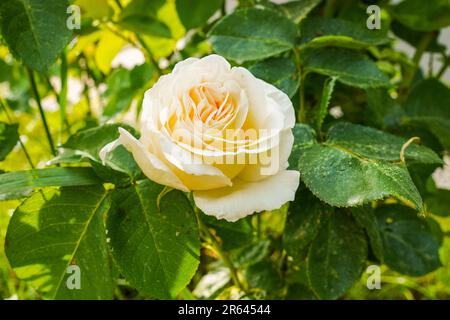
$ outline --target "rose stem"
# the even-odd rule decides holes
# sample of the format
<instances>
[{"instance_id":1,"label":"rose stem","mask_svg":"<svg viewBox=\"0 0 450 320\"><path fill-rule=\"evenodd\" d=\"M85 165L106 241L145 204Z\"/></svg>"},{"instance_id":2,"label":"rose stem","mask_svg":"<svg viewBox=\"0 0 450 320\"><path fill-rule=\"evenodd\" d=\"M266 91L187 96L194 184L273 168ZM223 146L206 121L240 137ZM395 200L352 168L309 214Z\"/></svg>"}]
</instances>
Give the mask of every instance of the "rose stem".
<instances>
[{"instance_id":1,"label":"rose stem","mask_svg":"<svg viewBox=\"0 0 450 320\"><path fill-rule=\"evenodd\" d=\"M31 86L34 95L36 100L41 118L46 134L52 155L56 156L56 151L55 149L53 140L51 135L43 108L41 102L40 96L37 88L35 79L33 71L29 68L27 68L28 73Z\"/></svg>"}]
</instances>

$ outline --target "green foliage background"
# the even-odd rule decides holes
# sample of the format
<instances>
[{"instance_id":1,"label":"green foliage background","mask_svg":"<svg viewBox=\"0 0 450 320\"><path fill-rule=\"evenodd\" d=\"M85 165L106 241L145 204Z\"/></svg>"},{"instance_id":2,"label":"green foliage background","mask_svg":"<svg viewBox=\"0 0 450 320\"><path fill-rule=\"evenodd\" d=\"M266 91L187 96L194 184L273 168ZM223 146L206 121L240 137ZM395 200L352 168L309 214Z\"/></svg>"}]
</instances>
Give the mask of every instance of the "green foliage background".
<instances>
[{"instance_id":1,"label":"green foliage background","mask_svg":"<svg viewBox=\"0 0 450 320\"><path fill-rule=\"evenodd\" d=\"M443 28L450 25L450 3L446 0L406 0L394 5L390 1L328 0L299 0L278 4L265 0L228 1L216 0L1 0L0 13L0 299L231 299L450 299L450 190L439 189L430 175L441 166L450 146L450 88L443 78L450 61L446 48L437 40ZM275 211L259 213L231 224L202 214L192 203L191 195L169 190L146 179L128 152L119 146L102 165L98 155L100 148L117 137L119 125L140 136L132 127L138 117L144 92L179 61L192 56L200 57L216 52L284 91L292 99L297 115L294 148L288 165L301 172L301 184L294 201ZM69 290L65 285L68 265L78 264L82 271L82 290ZM368 290L366 268L373 264L382 266L381 290ZM139 64L127 69L125 61L117 65L117 56L128 48L139 49L143 58ZM369 30L366 26L368 5L377 4L381 9L381 30ZM415 48L411 58L394 48L399 37ZM82 28L69 30L65 24L80 8ZM429 72L425 73L419 65L424 53L431 53Z\"/></svg>"}]
</instances>

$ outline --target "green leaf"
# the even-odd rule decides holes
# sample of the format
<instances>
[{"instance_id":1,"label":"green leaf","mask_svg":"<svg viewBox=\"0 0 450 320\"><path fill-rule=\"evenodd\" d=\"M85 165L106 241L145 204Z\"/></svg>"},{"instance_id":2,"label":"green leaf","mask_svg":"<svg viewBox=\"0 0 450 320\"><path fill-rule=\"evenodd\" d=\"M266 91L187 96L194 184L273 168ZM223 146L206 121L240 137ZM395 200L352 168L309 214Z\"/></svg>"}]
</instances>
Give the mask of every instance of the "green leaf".
<instances>
[{"instance_id":1,"label":"green leaf","mask_svg":"<svg viewBox=\"0 0 450 320\"><path fill-rule=\"evenodd\" d=\"M275 268L275 266L270 262L265 260L258 263L249 266L245 271L245 277L250 287L264 290L268 296L274 295L274 291L281 289L283 284L282 278Z\"/></svg>"},{"instance_id":2,"label":"green leaf","mask_svg":"<svg viewBox=\"0 0 450 320\"><path fill-rule=\"evenodd\" d=\"M5 251L9 261L16 275L21 279L26 281L47 298L64 299L112 299L112 291L113 287L110 273L109 256L106 239L106 232L103 221L104 215L110 208L110 201L107 193L102 187L73 187L59 189L49 188L36 192L16 209L9 225L6 237ZM73 264L79 267L81 289L70 289L67 284L72 283L70 277L76 275L67 268Z\"/></svg>"},{"instance_id":3,"label":"green leaf","mask_svg":"<svg viewBox=\"0 0 450 320\"><path fill-rule=\"evenodd\" d=\"M103 166L99 157L100 150L107 144L117 139L119 136L118 128L122 127L137 137L135 130L127 125L121 124L108 124L101 126L82 130L70 136L66 143L63 144L63 152L75 151L75 154L79 155L83 158L89 159L97 174L106 181L111 181L114 183L125 184L141 176L141 172L132 155L122 146L117 147L113 152L109 153L105 162L107 166Z\"/></svg>"},{"instance_id":4,"label":"green leaf","mask_svg":"<svg viewBox=\"0 0 450 320\"><path fill-rule=\"evenodd\" d=\"M165 38L170 38L172 37L170 29L167 25L162 22L157 20L151 16L147 16L142 14L136 14L134 15L129 15L121 19L118 23L121 27L130 31L140 34Z\"/></svg>"},{"instance_id":5,"label":"green leaf","mask_svg":"<svg viewBox=\"0 0 450 320\"><path fill-rule=\"evenodd\" d=\"M289 256L293 258L297 263L303 260L307 248L317 235L322 217L322 214L328 209L310 193L305 190L298 190L295 199L290 205L283 240L283 246Z\"/></svg>"},{"instance_id":6,"label":"green leaf","mask_svg":"<svg viewBox=\"0 0 450 320\"><path fill-rule=\"evenodd\" d=\"M298 1L291 1L284 3L279 6L289 18L293 20L296 23L298 23L308 15L322 0L302 0Z\"/></svg>"},{"instance_id":7,"label":"green leaf","mask_svg":"<svg viewBox=\"0 0 450 320\"><path fill-rule=\"evenodd\" d=\"M302 48L315 48L327 46L333 46L351 48L355 48L355 49L384 44L389 41L387 34L386 29L374 30L368 30L364 22L359 24L346 20L334 18L329 18L316 17L305 19L301 25L301 35L300 44Z\"/></svg>"},{"instance_id":8,"label":"green leaf","mask_svg":"<svg viewBox=\"0 0 450 320\"><path fill-rule=\"evenodd\" d=\"M203 215L202 218L208 226L214 229L216 234L222 241L222 246L224 250L230 250L238 248L246 245L254 240L253 228L250 223L250 218L242 219L232 223L224 220L219 220L211 216Z\"/></svg>"},{"instance_id":9,"label":"green leaf","mask_svg":"<svg viewBox=\"0 0 450 320\"><path fill-rule=\"evenodd\" d=\"M405 108L407 116L403 118L403 123L426 128L435 135L444 148L450 148L450 108L447 107L450 105L450 89L438 80L433 78L430 78L417 83L412 89L405 104Z\"/></svg>"},{"instance_id":10,"label":"green leaf","mask_svg":"<svg viewBox=\"0 0 450 320\"><path fill-rule=\"evenodd\" d=\"M210 0L206 1L202 0L176 0L175 2L178 15L182 23L186 28L187 30L190 29L203 26L212 15L222 7L223 0Z\"/></svg>"},{"instance_id":11,"label":"green leaf","mask_svg":"<svg viewBox=\"0 0 450 320\"><path fill-rule=\"evenodd\" d=\"M399 137L376 129L360 125L344 122L342 122L335 125L329 130L328 135L327 144L341 147L359 155L365 158L395 162L400 160L400 152L403 145L407 142L408 138ZM443 164L443 162L437 154L429 148L415 144L411 144L406 149L404 156L407 163Z\"/></svg>"},{"instance_id":12,"label":"green leaf","mask_svg":"<svg viewBox=\"0 0 450 320\"><path fill-rule=\"evenodd\" d=\"M158 196L165 188L146 179L129 188L115 191L114 199L117 211L109 215L108 228L114 257L122 273L130 284L142 293L158 298L173 298L187 285L195 273L199 264L200 244L195 214L187 198L179 191L172 191L161 197L158 208Z\"/></svg>"},{"instance_id":13,"label":"green leaf","mask_svg":"<svg viewBox=\"0 0 450 320\"><path fill-rule=\"evenodd\" d=\"M439 216L446 217L450 216L450 190L438 189L432 194L423 199L427 206L427 211Z\"/></svg>"},{"instance_id":14,"label":"green leaf","mask_svg":"<svg viewBox=\"0 0 450 320\"><path fill-rule=\"evenodd\" d=\"M393 7L392 7L390 11L394 18L398 20L398 21L411 29L421 31L431 31L440 29L450 25L450 5L448 0L434 0L429 2L421 0L405 0Z\"/></svg>"},{"instance_id":15,"label":"green leaf","mask_svg":"<svg viewBox=\"0 0 450 320\"><path fill-rule=\"evenodd\" d=\"M322 48L318 49L312 49L305 52L305 56L304 64L307 71L314 72L332 77L337 77L340 82L348 85L362 88L385 87L390 86L389 79L377 66L373 61L369 59L362 53L339 48Z\"/></svg>"},{"instance_id":16,"label":"green leaf","mask_svg":"<svg viewBox=\"0 0 450 320\"><path fill-rule=\"evenodd\" d=\"M390 127L394 127L399 123L399 119L403 116L404 112L399 104L393 99L389 95L386 89L377 88L379 89L370 89L366 90L367 100L366 117L365 117L368 124L384 129Z\"/></svg>"},{"instance_id":17,"label":"green leaf","mask_svg":"<svg viewBox=\"0 0 450 320\"><path fill-rule=\"evenodd\" d=\"M425 219L418 217L415 211L403 206L396 205L379 207L376 211L376 215L381 234L382 234L384 251L384 261L390 268L403 274L414 276L420 276L428 273L436 269L441 266L438 252L439 246Z\"/></svg>"},{"instance_id":18,"label":"green leaf","mask_svg":"<svg viewBox=\"0 0 450 320\"><path fill-rule=\"evenodd\" d=\"M235 11L231 14L224 17L213 27L209 34L209 39L212 44L214 51L226 58L239 62L264 59L292 49L295 44L297 34L297 30L295 24L282 14L276 11L251 8L247 8Z\"/></svg>"},{"instance_id":19,"label":"green leaf","mask_svg":"<svg viewBox=\"0 0 450 320\"><path fill-rule=\"evenodd\" d=\"M367 245L364 233L358 226L353 219L343 211L337 211L327 217L322 225L317 237L313 241L308 254L307 261L307 273L311 287L315 294L322 299L335 299L341 296L345 292L359 279L367 257Z\"/></svg>"},{"instance_id":20,"label":"green leaf","mask_svg":"<svg viewBox=\"0 0 450 320\"><path fill-rule=\"evenodd\" d=\"M297 75L297 69L295 64L292 59L284 58L271 58L266 60L259 62L249 67L249 71L256 77L265 81L275 86L282 91L292 98L296 92L299 86L299 79Z\"/></svg>"},{"instance_id":21,"label":"green leaf","mask_svg":"<svg viewBox=\"0 0 450 320\"><path fill-rule=\"evenodd\" d=\"M316 126L318 131L320 132L322 127L323 122L325 118L328 113L328 106L330 102L334 88L337 77L333 77L326 80L324 86L320 102L319 107L317 110L316 119Z\"/></svg>"},{"instance_id":22,"label":"green leaf","mask_svg":"<svg viewBox=\"0 0 450 320\"><path fill-rule=\"evenodd\" d=\"M0 123L0 161L3 161L6 157L13 149L17 143L19 139L18 126L18 124L9 124L1 122Z\"/></svg>"},{"instance_id":23,"label":"green leaf","mask_svg":"<svg viewBox=\"0 0 450 320\"><path fill-rule=\"evenodd\" d=\"M3 0L0 4L0 28L4 39L10 50L17 59L22 61L25 65L44 73L55 61L59 54L68 42L71 36L71 31L67 28L66 23L68 16L66 12L69 3L65 0L58 1L48 0Z\"/></svg>"},{"instance_id":24,"label":"green leaf","mask_svg":"<svg viewBox=\"0 0 450 320\"><path fill-rule=\"evenodd\" d=\"M418 210L423 211L422 199L409 174L405 165L399 162L399 156L402 145L407 140L368 127L347 123L338 123L329 130L327 141L321 144L311 144L300 148L299 167L302 179L309 189L321 200L333 206L344 207L361 205L370 201L381 199L387 196L393 196L416 206ZM414 145L407 148L405 154L406 161L432 163L441 161L430 149L420 146Z\"/></svg>"},{"instance_id":25,"label":"green leaf","mask_svg":"<svg viewBox=\"0 0 450 320\"><path fill-rule=\"evenodd\" d=\"M107 119L111 118L122 112L127 110L136 96L146 88L148 83L151 81L153 73L152 67L148 64L145 63L135 67L130 71L124 68L120 68L114 71L108 79L108 89L105 93L107 100L107 104L103 112L102 116Z\"/></svg>"},{"instance_id":26,"label":"green leaf","mask_svg":"<svg viewBox=\"0 0 450 320\"><path fill-rule=\"evenodd\" d=\"M0 174L0 201L3 200L19 199L31 193L35 188L39 188L53 186L76 186L99 185L102 183L91 168L83 167L61 167L57 168L52 168L22 171L18 171Z\"/></svg>"},{"instance_id":27,"label":"green leaf","mask_svg":"<svg viewBox=\"0 0 450 320\"><path fill-rule=\"evenodd\" d=\"M359 225L364 228L368 236L370 245L373 253L376 258L381 262L384 260L383 245L381 234L377 225L377 220L372 209L368 207L363 207L359 208L352 208L351 212L353 216Z\"/></svg>"},{"instance_id":28,"label":"green leaf","mask_svg":"<svg viewBox=\"0 0 450 320\"><path fill-rule=\"evenodd\" d=\"M298 163L300 156L302 148L315 143L315 133L313 129L309 125L301 124L296 124L292 131L294 136L294 142L290 156L288 161L289 165L288 169L298 169Z\"/></svg>"},{"instance_id":29,"label":"green leaf","mask_svg":"<svg viewBox=\"0 0 450 320\"><path fill-rule=\"evenodd\" d=\"M287 300L316 300L317 298L310 288L303 284L298 283L294 283L288 287L288 291L285 298Z\"/></svg>"}]
</instances>

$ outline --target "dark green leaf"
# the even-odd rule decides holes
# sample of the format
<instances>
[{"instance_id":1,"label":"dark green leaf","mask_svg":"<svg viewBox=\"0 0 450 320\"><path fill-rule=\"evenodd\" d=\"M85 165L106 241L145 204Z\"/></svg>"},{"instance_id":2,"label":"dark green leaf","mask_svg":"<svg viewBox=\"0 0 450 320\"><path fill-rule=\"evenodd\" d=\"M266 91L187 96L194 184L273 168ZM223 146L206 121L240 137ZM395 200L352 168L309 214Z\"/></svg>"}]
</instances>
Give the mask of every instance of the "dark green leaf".
<instances>
[{"instance_id":1,"label":"dark green leaf","mask_svg":"<svg viewBox=\"0 0 450 320\"><path fill-rule=\"evenodd\" d=\"M298 23L308 15L322 0L301 0L297 1L291 1L281 4L280 7L285 13L285 14L295 22Z\"/></svg>"},{"instance_id":2,"label":"dark green leaf","mask_svg":"<svg viewBox=\"0 0 450 320\"><path fill-rule=\"evenodd\" d=\"M301 47L305 48L309 47L313 48L316 47L333 46L351 48L362 48L370 46L375 46L383 44L389 41L387 34L386 29L374 30L368 30L365 24L365 20L358 24L356 23L341 19L315 17L305 19L301 25Z\"/></svg>"},{"instance_id":3,"label":"dark green leaf","mask_svg":"<svg viewBox=\"0 0 450 320\"><path fill-rule=\"evenodd\" d=\"M316 119L316 126L318 131L321 131L322 125L325 118L328 113L328 106L330 102L334 88L336 80L336 79L337 78L333 77L326 80L324 86L320 102L319 107L317 110Z\"/></svg>"},{"instance_id":4,"label":"dark green leaf","mask_svg":"<svg viewBox=\"0 0 450 320\"><path fill-rule=\"evenodd\" d=\"M0 175L0 200L8 200L21 198L31 193L35 188L39 188L51 186L73 186L100 185L101 182L91 168L75 167L58 168L52 168L23 171L18 171L6 173Z\"/></svg>"},{"instance_id":5,"label":"dark green leaf","mask_svg":"<svg viewBox=\"0 0 450 320\"><path fill-rule=\"evenodd\" d=\"M176 9L179 17L186 29L190 29L200 27L206 23L208 19L217 11L220 9L223 2L223 0L210 0L206 1L202 0L176 0Z\"/></svg>"},{"instance_id":6,"label":"dark green leaf","mask_svg":"<svg viewBox=\"0 0 450 320\"><path fill-rule=\"evenodd\" d=\"M370 89L366 90L367 99L366 120L368 124L384 129L388 127L393 127L398 124L399 120L404 112L399 104L393 99L388 94L387 90L378 88L380 89Z\"/></svg>"},{"instance_id":7,"label":"dark green leaf","mask_svg":"<svg viewBox=\"0 0 450 320\"><path fill-rule=\"evenodd\" d=\"M303 284L297 283L293 283L295 284L290 285L288 289L288 291L285 298L287 300L316 300L317 298L310 288L309 288Z\"/></svg>"},{"instance_id":8,"label":"dark green leaf","mask_svg":"<svg viewBox=\"0 0 450 320\"><path fill-rule=\"evenodd\" d=\"M293 129L294 141L293 147L288 161L289 163L289 169L298 169L298 162L301 152L302 148L315 143L315 133L313 129L309 126L304 124L296 124Z\"/></svg>"},{"instance_id":9,"label":"dark green leaf","mask_svg":"<svg viewBox=\"0 0 450 320\"><path fill-rule=\"evenodd\" d=\"M263 261L252 265L247 268L245 274L246 279L250 287L264 290L269 296L273 294L275 290L278 290L282 287L283 283L280 275L277 271L272 263L268 261Z\"/></svg>"},{"instance_id":10,"label":"dark green leaf","mask_svg":"<svg viewBox=\"0 0 450 320\"><path fill-rule=\"evenodd\" d=\"M395 19L411 29L421 31L431 31L440 29L450 25L450 5L448 0L434 0L429 2L421 0L405 0L391 8L391 12Z\"/></svg>"},{"instance_id":11,"label":"dark green leaf","mask_svg":"<svg viewBox=\"0 0 450 320\"><path fill-rule=\"evenodd\" d=\"M106 239L106 232L103 221L104 215L110 208L110 202L107 192L100 186L78 188L74 187L58 189L50 188L35 192L32 196L24 201L16 210L8 227L5 250L10 263L19 278L28 282L47 298L66 299L112 299L112 293L113 287L110 272L109 257ZM80 289L70 289L67 285L70 281L71 272L67 268L72 265L80 267Z\"/></svg>"},{"instance_id":12,"label":"dark green leaf","mask_svg":"<svg viewBox=\"0 0 450 320\"><path fill-rule=\"evenodd\" d=\"M450 190L438 189L433 193L425 198L425 202L427 206L427 211L439 216L446 217L450 216Z\"/></svg>"},{"instance_id":13,"label":"dark green leaf","mask_svg":"<svg viewBox=\"0 0 450 320\"><path fill-rule=\"evenodd\" d=\"M174 297L189 283L199 265L200 244L195 214L187 198L179 191L172 191L161 197L158 208L158 196L163 191L163 187L148 180L144 180L129 188L116 191L114 198L117 211L109 215L108 228L114 257L124 276L130 283L142 293L158 298L169 298Z\"/></svg>"},{"instance_id":14,"label":"dark green leaf","mask_svg":"<svg viewBox=\"0 0 450 320\"><path fill-rule=\"evenodd\" d=\"M376 258L382 263L384 259L383 254L383 244L381 235L379 229L377 225L377 220L372 209L368 207L363 207L359 208L352 208L351 211L355 219L360 226L365 229L368 236L370 245L373 253Z\"/></svg>"},{"instance_id":15,"label":"dark green leaf","mask_svg":"<svg viewBox=\"0 0 450 320\"><path fill-rule=\"evenodd\" d=\"M423 211L421 196L413 183L405 165L400 162L400 151L403 144L406 140L368 127L347 123L338 123L329 130L327 142L320 144L310 144L300 149L299 167L302 179L310 190L323 201L334 206L345 207L359 205L388 196L393 196L417 206L418 210ZM411 145L406 149L405 156L408 162L440 163L442 161L429 149L421 146Z\"/></svg>"},{"instance_id":16,"label":"dark green leaf","mask_svg":"<svg viewBox=\"0 0 450 320\"><path fill-rule=\"evenodd\" d=\"M408 116L403 119L403 123L423 127L427 129L437 137L442 145L446 148L450 148L450 108L448 107L450 104L450 89L438 80L433 78L432 78L421 81L414 86L405 104L405 109L408 115Z\"/></svg>"},{"instance_id":17,"label":"dark green leaf","mask_svg":"<svg viewBox=\"0 0 450 320\"><path fill-rule=\"evenodd\" d=\"M0 123L0 161L3 161L6 157L13 149L17 143L19 139L18 126L17 124L9 124L1 122Z\"/></svg>"},{"instance_id":18,"label":"dark green leaf","mask_svg":"<svg viewBox=\"0 0 450 320\"><path fill-rule=\"evenodd\" d=\"M249 71L251 71L254 76L267 82L275 86L282 91L292 98L296 92L299 86L299 80L297 76L297 69L295 64L292 59L284 58L270 58L270 59L259 62L249 67Z\"/></svg>"},{"instance_id":19,"label":"dark green leaf","mask_svg":"<svg viewBox=\"0 0 450 320\"><path fill-rule=\"evenodd\" d=\"M214 228L216 234L222 241L222 245L224 250L230 250L238 248L244 246L253 241L254 237L253 230L249 220L249 218L239 220L235 222L228 222L224 220L219 220L211 216L203 215L202 218L209 227Z\"/></svg>"},{"instance_id":20,"label":"dark green leaf","mask_svg":"<svg viewBox=\"0 0 450 320\"><path fill-rule=\"evenodd\" d=\"M428 273L436 269L441 265L438 253L439 246L428 225L424 218L419 218L414 211L406 207L396 205L380 207L376 212L376 215L381 234L382 234L384 251L384 260L387 265L394 270L407 275L416 276L420 276Z\"/></svg>"},{"instance_id":21,"label":"dark green leaf","mask_svg":"<svg viewBox=\"0 0 450 320\"><path fill-rule=\"evenodd\" d=\"M71 36L71 31L67 28L66 23L68 16L66 12L69 5L68 1L64 0L57 1L49 0L3 0L0 4L0 27L3 37L14 56L28 66L41 72L46 71L50 65L52 65L61 51L67 44Z\"/></svg>"},{"instance_id":22,"label":"dark green leaf","mask_svg":"<svg viewBox=\"0 0 450 320\"><path fill-rule=\"evenodd\" d=\"M297 30L295 24L282 14L276 11L251 8L238 10L220 20L212 29L209 34L209 39L212 44L214 51L226 58L239 62L264 59L292 49L294 47L297 34Z\"/></svg>"},{"instance_id":23,"label":"dark green leaf","mask_svg":"<svg viewBox=\"0 0 450 320\"><path fill-rule=\"evenodd\" d=\"M313 241L308 254L307 263L307 273L311 287L318 297L325 299L335 299L341 296L345 292L359 279L367 257L367 245L363 231L349 215L341 211L337 211L327 217L322 225L318 235Z\"/></svg>"},{"instance_id":24,"label":"dark green leaf","mask_svg":"<svg viewBox=\"0 0 450 320\"><path fill-rule=\"evenodd\" d=\"M305 254L305 250L314 239L316 236L319 230L322 213L327 209L325 205L321 203L310 193L305 190L299 190L296 194L295 200L290 205L283 240L283 245L288 255L292 257L297 263L304 259Z\"/></svg>"},{"instance_id":25,"label":"dark green leaf","mask_svg":"<svg viewBox=\"0 0 450 320\"><path fill-rule=\"evenodd\" d=\"M362 88L385 87L390 86L389 79L377 66L373 61L369 59L362 53L339 48L321 48L319 49L312 49L305 52L306 56L304 62L305 67L307 71L314 72L332 77L337 77L340 82L348 85Z\"/></svg>"}]
</instances>

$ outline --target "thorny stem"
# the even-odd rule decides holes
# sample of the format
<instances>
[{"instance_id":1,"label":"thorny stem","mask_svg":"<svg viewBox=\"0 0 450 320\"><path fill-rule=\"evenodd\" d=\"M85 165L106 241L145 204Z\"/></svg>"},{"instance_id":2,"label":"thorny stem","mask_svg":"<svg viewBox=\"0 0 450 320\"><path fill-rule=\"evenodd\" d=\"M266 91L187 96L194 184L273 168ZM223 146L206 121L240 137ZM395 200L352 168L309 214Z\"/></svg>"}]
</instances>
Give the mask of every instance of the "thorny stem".
<instances>
[{"instance_id":1,"label":"thorny stem","mask_svg":"<svg viewBox=\"0 0 450 320\"><path fill-rule=\"evenodd\" d=\"M32 169L35 169L35 167L30 156L28 151L23 142L20 136L20 134L18 140L22 150L23 151L28 163ZM12 117L9 114L7 106L8 106L6 101L4 101L0 96L0 104L2 107L5 113L7 119L10 124L13 123Z\"/></svg>"},{"instance_id":2,"label":"thorny stem","mask_svg":"<svg viewBox=\"0 0 450 320\"><path fill-rule=\"evenodd\" d=\"M43 109L41 102L41 100L37 87L33 71L31 69L27 68L30 84L37 103L42 122L45 130L50 149L51 152L53 156L56 156L56 150L54 144L48 125L44 110Z\"/></svg>"},{"instance_id":3,"label":"thorny stem","mask_svg":"<svg viewBox=\"0 0 450 320\"><path fill-rule=\"evenodd\" d=\"M295 61L296 59L297 72L300 78L299 100L299 107L297 117L299 122L301 123L305 123L306 121L305 98L304 99L305 92L304 88L305 82L304 84L306 75L303 71L301 65L300 52L298 48L294 48Z\"/></svg>"},{"instance_id":4,"label":"thorny stem","mask_svg":"<svg viewBox=\"0 0 450 320\"><path fill-rule=\"evenodd\" d=\"M412 61L414 65L410 71L405 74L404 82L405 94L407 94L415 75L416 75L418 68L419 70L420 61L427 48L433 39L435 35L431 31L423 36L418 45L414 55Z\"/></svg>"}]
</instances>

